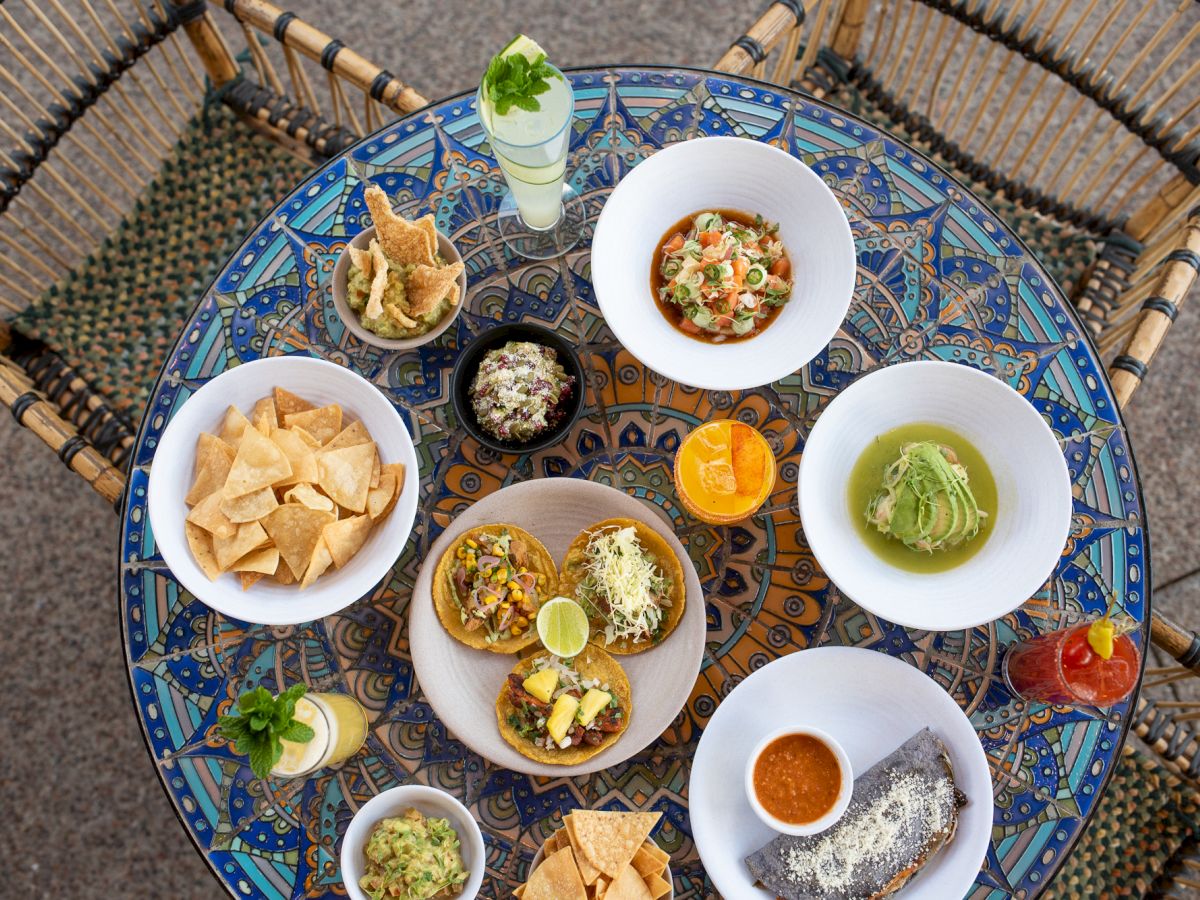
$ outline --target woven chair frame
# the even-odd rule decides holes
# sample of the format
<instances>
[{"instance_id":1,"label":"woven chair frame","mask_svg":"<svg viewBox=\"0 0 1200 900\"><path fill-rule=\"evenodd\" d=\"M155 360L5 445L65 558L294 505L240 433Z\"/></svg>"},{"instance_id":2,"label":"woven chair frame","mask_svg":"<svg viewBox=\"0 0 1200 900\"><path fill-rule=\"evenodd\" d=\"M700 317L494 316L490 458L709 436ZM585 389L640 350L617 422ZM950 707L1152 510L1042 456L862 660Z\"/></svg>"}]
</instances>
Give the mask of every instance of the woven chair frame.
<instances>
[{"instance_id":1,"label":"woven chair frame","mask_svg":"<svg viewBox=\"0 0 1200 900\"><path fill-rule=\"evenodd\" d=\"M0 6L0 314L17 312L36 298L34 284L57 283L119 226L172 151L186 124L206 103L224 103L255 130L304 161L322 163L394 117L422 108L428 100L399 78L303 20L263 0L225 0L220 6L197 0L12 0ZM0 401L110 502L121 496L135 425L119 413L53 350L0 324Z\"/></svg>"}]
</instances>

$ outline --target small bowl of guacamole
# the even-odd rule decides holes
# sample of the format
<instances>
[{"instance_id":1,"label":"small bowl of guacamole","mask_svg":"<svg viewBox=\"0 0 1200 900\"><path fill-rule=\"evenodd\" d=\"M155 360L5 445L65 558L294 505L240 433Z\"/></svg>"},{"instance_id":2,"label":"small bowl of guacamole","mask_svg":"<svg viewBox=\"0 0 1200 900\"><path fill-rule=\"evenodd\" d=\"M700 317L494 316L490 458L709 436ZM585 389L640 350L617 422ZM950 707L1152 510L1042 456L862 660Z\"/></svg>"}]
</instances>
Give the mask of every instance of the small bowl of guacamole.
<instances>
[{"instance_id":1,"label":"small bowl of guacamole","mask_svg":"<svg viewBox=\"0 0 1200 900\"><path fill-rule=\"evenodd\" d=\"M365 194L376 224L355 235L338 258L333 273L332 289L335 311L348 330L365 342L389 350L413 349L433 340L452 325L466 301L467 285L463 260L452 242L436 228L430 215L411 221L393 212L386 194L374 185Z\"/></svg>"},{"instance_id":2,"label":"small bowl of guacamole","mask_svg":"<svg viewBox=\"0 0 1200 900\"><path fill-rule=\"evenodd\" d=\"M480 830L467 809L452 796L435 788L418 785L403 785L380 793L360 809L344 835L341 853L341 872L348 896L354 900L470 900L479 894L485 867L485 851Z\"/></svg>"}]
</instances>

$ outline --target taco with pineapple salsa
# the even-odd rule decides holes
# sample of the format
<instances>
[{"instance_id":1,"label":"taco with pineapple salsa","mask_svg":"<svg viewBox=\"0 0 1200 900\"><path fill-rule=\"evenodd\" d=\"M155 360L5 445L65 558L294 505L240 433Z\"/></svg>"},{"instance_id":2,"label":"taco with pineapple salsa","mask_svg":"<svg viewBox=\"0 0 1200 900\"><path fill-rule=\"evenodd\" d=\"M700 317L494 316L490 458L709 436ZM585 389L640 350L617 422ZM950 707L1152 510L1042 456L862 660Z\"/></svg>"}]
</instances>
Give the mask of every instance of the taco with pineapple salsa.
<instances>
[{"instance_id":1,"label":"taco with pineapple salsa","mask_svg":"<svg viewBox=\"0 0 1200 900\"><path fill-rule=\"evenodd\" d=\"M468 530L453 541L440 560L432 582L434 606L440 621L453 638L469 646L501 653L514 653L537 641L536 614L543 602L556 594L557 576L553 558L537 538L512 524L490 524Z\"/></svg>"},{"instance_id":2,"label":"taco with pineapple salsa","mask_svg":"<svg viewBox=\"0 0 1200 900\"><path fill-rule=\"evenodd\" d=\"M594 634L592 639L611 653L622 655L639 653L654 647L668 636L682 619L686 601L686 586L682 566L670 546L653 528L635 519L613 518L596 523L577 536L568 549L562 567L559 589L563 595L575 599L588 615Z\"/></svg>"},{"instance_id":3,"label":"taco with pineapple salsa","mask_svg":"<svg viewBox=\"0 0 1200 900\"><path fill-rule=\"evenodd\" d=\"M589 645L573 659L566 660L544 653L519 661L507 678L496 702L498 727L505 740L526 757L547 764L573 765L585 761L617 741L628 727L631 716L631 691L628 679L619 663L607 653L593 645Z\"/></svg>"}]
</instances>

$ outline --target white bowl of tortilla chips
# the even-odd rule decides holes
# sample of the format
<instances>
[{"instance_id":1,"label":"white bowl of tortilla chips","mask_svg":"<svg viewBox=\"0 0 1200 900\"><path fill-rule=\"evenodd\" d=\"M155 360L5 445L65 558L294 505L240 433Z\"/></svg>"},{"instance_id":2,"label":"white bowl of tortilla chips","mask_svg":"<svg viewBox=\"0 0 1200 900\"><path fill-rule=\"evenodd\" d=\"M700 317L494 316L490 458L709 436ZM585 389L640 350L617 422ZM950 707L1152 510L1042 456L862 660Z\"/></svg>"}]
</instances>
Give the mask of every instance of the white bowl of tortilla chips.
<instances>
[{"instance_id":1,"label":"white bowl of tortilla chips","mask_svg":"<svg viewBox=\"0 0 1200 900\"><path fill-rule=\"evenodd\" d=\"M386 575L410 536L417 506L418 472L414 446L402 418L379 390L349 369L308 356L288 355L241 364L206 383L175 410L156 451L149 478L148 507L154 542L175 578L193 595L220 613L247 622L272 625L297 624L332 614L369 593Z\"/></svg>"},{"instance_id":2,"label":"white bowl of tortilla chips","mask_svg":"<svg viewBox=\"0 0 1200 900\"><path fill-rule=\"evenodd\" d=\"M394 212L385 192L376 185L370 185L364 195L375 224L356 235L339 256L334 268L332 286L334 305L340 319L351 332L364 342L389 350L413 349L435 339L451 325L464 305L467 287L464 264L454 244L436 228L431 213L416 220L408 220ZM397 327L414 327L419 323L411 317L443 305L448 307L428 330L416 336L400 338L384 337L367 327L362 320L363 315L373 316ZM371 292L365 309L360 313L351 307L348 297L348 285L352 266L358 266L371 280ZM392 265L415 266L404 279L406 289L403 308L387 302L384 295Z\"/></svg>"}]
</instances>

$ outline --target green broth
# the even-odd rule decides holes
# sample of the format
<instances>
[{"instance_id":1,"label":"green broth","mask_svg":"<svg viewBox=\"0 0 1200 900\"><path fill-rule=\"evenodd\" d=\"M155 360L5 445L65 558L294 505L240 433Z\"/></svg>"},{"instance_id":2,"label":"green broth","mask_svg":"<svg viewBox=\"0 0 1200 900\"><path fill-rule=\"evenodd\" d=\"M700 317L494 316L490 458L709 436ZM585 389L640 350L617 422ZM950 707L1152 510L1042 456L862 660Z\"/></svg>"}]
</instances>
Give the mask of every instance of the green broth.
<instances>
[{"instance_id":1,"label":"green broth","mask_svg":"<svg viewBox=\"0 0 1200 900\"><path fill-rule=\"evenodd\" d=\"M864 450L852 469L847 494L849 514L864 542L881 559L901 569L921 573L935 573L952 569L974 556L987 541L994 527L998 508L998 496L994 479L982 455L969 441L947 428L932 424L918 423L899 427L876 437ZM934 441L951 447L967 470L968 481L980 509L989 515L981 520L978 535L955 548L930 553L911 549L898 540L889 537L867 523L866 510L871 497L879 490L886 466L897 459L904 443Z\"/></svg>"}]
</instances>

